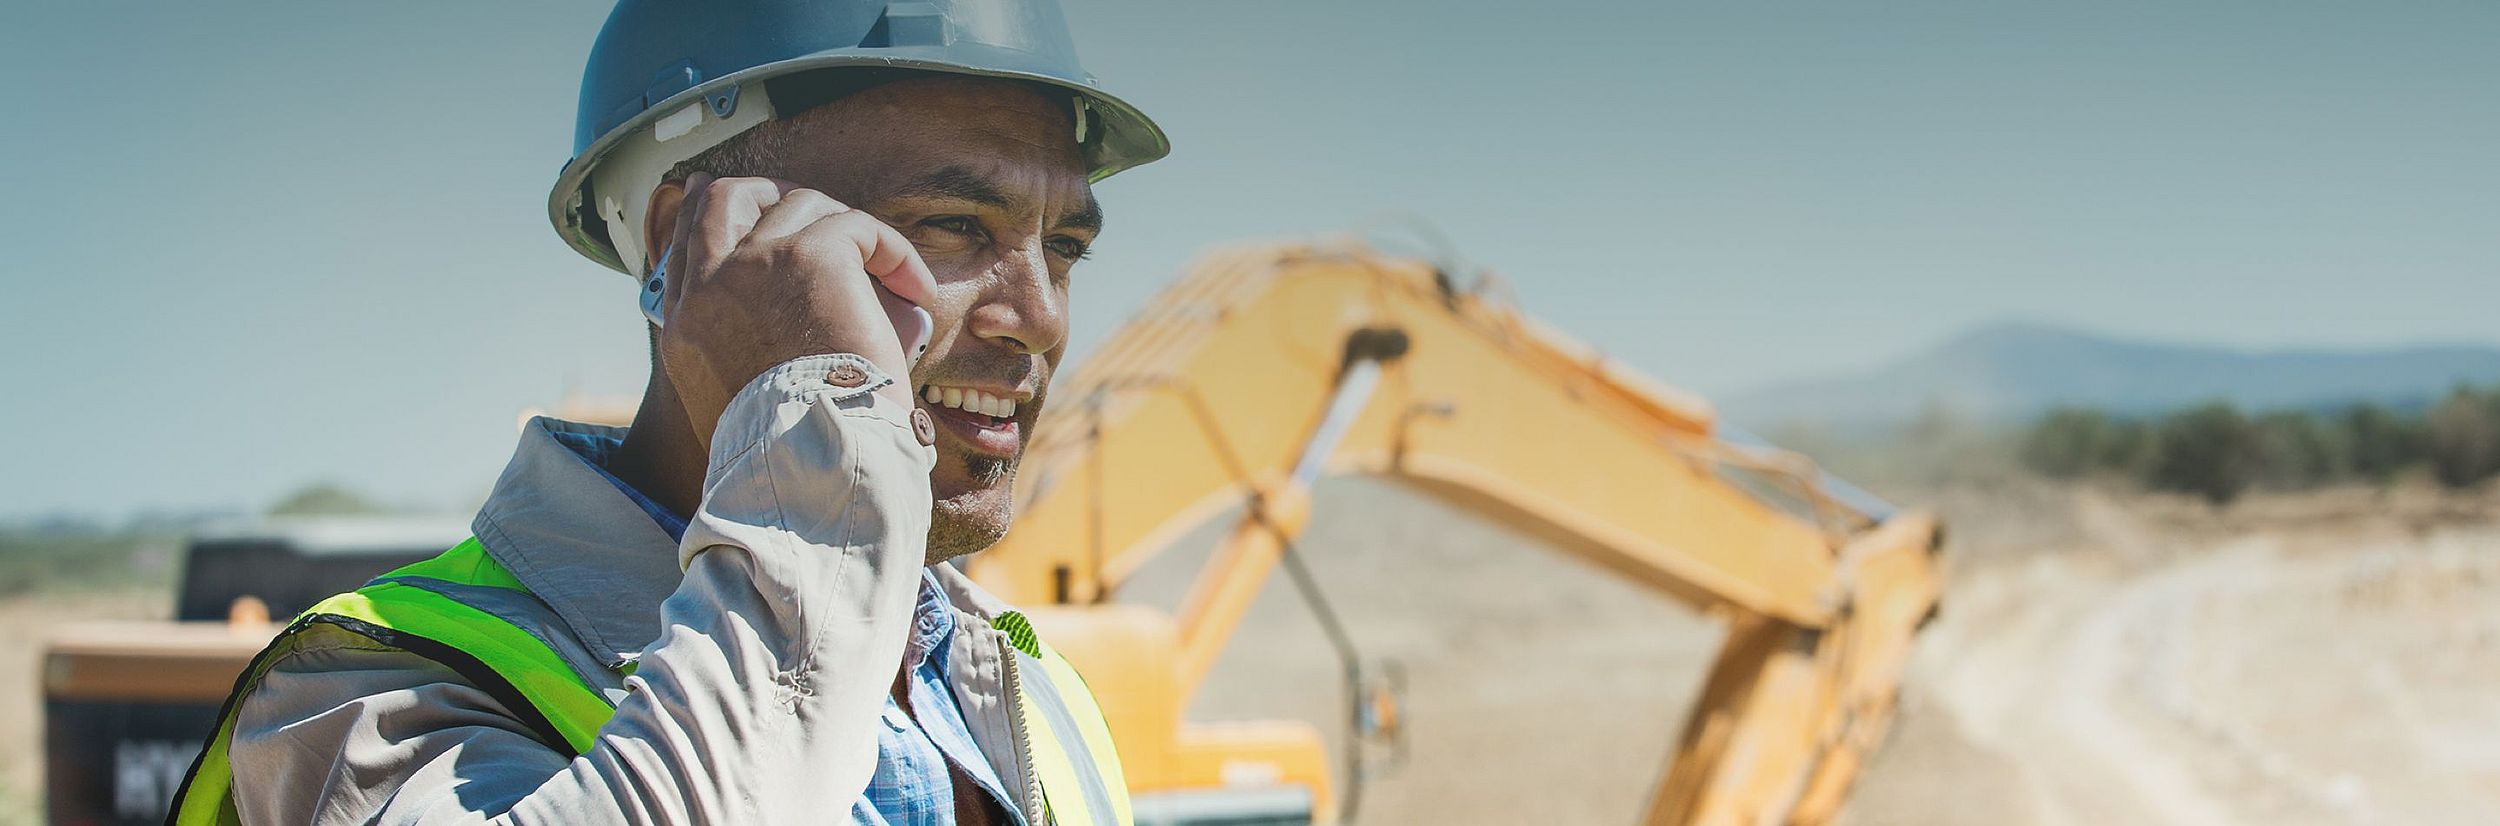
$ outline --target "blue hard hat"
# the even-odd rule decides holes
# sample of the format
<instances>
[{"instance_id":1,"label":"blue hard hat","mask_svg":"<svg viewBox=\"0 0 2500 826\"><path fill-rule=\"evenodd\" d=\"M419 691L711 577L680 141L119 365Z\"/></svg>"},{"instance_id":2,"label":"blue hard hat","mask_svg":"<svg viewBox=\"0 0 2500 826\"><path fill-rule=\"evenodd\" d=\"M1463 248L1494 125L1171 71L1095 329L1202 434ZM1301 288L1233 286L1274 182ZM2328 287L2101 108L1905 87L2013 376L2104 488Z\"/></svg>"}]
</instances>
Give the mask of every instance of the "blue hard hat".
<instances>
[{"instance_id":1,"label":"blue hard hat","mask_svg":"<svg viewBox=\"0 0 2500 826\"><path fill-rule=\"evenodd\" d=\"M619 152L675 140L668 156L679 160L753 125L763 113L791 114L883 80L926 72L1023 80L1069 92L1077 121L1077 139L1094 180L1161 158L1170 151L1166 135L1138 109L1102 90L1079 64L1064 16L1055 0L622 0L609 16L590 54L580 92L573 153L550 197L550 218L571 247L597 262L630 273L619 246L638 256L639 241L611 238L611 226L641 212L631 201L647 198L649 191L598 193L598 167Z\"/></svg>"}]
</instances>

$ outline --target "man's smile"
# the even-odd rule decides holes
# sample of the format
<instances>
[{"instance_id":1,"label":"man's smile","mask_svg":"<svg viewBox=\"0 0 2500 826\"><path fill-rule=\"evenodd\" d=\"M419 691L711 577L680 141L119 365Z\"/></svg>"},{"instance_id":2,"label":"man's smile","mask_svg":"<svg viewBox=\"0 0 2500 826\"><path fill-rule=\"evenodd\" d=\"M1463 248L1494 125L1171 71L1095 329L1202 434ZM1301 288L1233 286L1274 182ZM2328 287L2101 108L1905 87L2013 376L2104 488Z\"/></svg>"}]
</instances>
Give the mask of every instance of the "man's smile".
<instances>
[{"instance_id":1,"label":"man's smile","mask_svg":"<svg viewBox=\"0 0 2500 826\"><path fill-rule=\"evenodd\" d=\"M1031 392L1001 388L985 388L935 383L922 386L918 394L922 407L969 451L1002 459L1015 459L1021 450L1021 424L1019 412L1027 407L1032 397Z\"/></svg>"}]
</instances>

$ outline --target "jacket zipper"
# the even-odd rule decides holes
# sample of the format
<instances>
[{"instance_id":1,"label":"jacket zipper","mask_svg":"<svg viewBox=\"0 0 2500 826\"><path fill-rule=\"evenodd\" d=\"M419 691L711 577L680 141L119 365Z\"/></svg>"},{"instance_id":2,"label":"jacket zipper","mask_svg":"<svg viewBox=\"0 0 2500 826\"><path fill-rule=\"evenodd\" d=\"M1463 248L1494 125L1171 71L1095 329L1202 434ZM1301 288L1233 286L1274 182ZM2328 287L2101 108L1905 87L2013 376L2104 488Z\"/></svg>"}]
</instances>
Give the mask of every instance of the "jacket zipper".
<instances>
[{"instance_id":1,"label":"jacket zipper","mask_svg":"<svg viewBox=\"0 0 2500 826\"><path fill-rule=\"evenodd\" d=\"M1010 728L1017 748L1023 775L1029 819L1034 826L1047 826L1050 819L1039 779L1022 703L1021 679L1017 661L1006 637L1002 634L997 641L1002 660L1002 674L1004 678Z\"/></svg>"}]
</instances>

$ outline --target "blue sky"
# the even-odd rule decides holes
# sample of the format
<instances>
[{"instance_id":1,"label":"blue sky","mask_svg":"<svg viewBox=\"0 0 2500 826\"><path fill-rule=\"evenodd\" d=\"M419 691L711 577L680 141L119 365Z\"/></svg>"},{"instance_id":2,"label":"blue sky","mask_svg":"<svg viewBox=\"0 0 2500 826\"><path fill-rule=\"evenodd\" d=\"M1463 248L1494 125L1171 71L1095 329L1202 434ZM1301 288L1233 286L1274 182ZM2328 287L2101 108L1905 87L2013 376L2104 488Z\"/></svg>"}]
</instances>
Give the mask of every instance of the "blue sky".
<instances>
[{"instance_id":1,"label":"blue sky","mask_svg":"<svg viewBox=\"0 0 2500 826\"><path fill-rule=\"evenodd\" d=\"M1669 382L1716 394L1880 363L1990 320L2044 320L2128 335L2256 348L2500 341L2500 5L2489 3L1781 3L1067 0L1088 67L1172 132L1176 155L1103 185L1111 229L1078 280L1078 356L1209 244L1336 231L1385 212L1426 216L1475 260L1507 273L1527 309ZM303 482L330 479L404 503L458 507L484 491L508 451L516 410L577 391L633 394L646 364L627 281L572 256L544 225L543 197L568 148L579 67L606 6L595 2L422 3L54 3L10 10L0 32L0 66L23 93L1 127L0 268L1 516L262 507Z\"/></svg>"}]
</instances>

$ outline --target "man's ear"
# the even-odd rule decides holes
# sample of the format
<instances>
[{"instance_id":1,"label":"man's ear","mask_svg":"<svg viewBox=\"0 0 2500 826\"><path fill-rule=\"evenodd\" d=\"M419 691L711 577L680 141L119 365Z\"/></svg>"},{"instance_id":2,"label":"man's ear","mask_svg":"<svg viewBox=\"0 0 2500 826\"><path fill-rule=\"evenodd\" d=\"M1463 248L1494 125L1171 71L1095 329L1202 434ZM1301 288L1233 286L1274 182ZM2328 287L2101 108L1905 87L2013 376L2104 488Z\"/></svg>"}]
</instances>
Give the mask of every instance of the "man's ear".
<instances>
[{"instance_id":1,"label":"man's ear","mask_svg":"<svg viewBox=\"0 0 2500 826\"><path fill-rule=\"evenodd\" d=\"M686 190L682 180L670 180L662 183L652 191L645 215L643 234L645 260L638 275L649 273L658 263L659 259L673 241L676 231L679 210L685 198Z\"/></svg>"}]
</instances>

